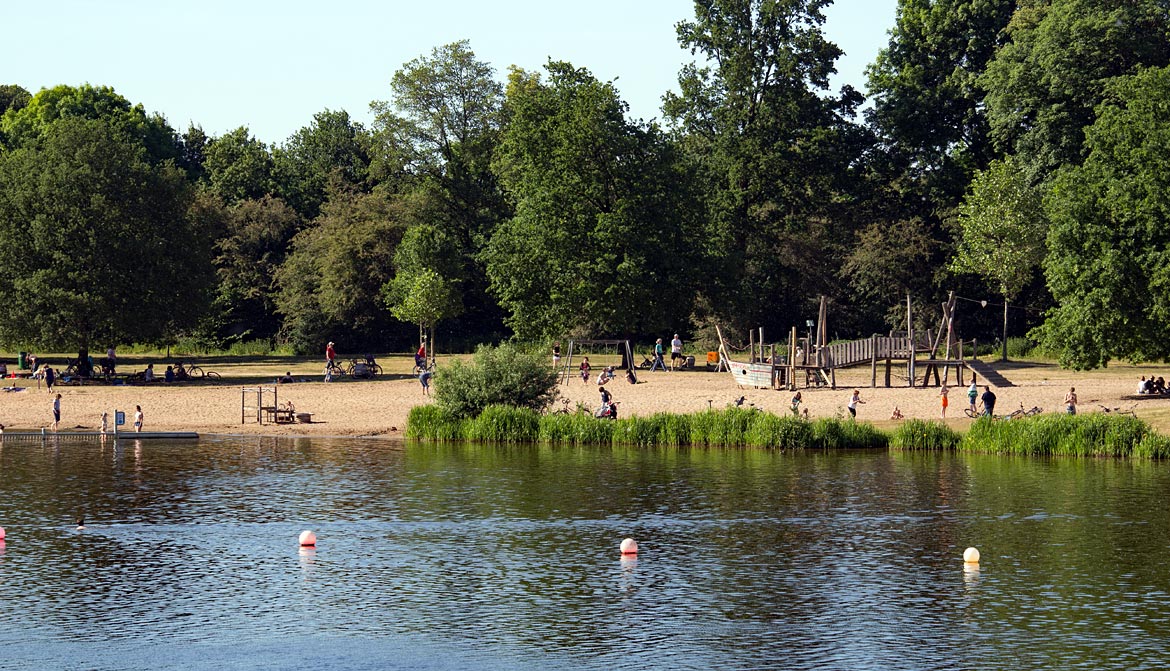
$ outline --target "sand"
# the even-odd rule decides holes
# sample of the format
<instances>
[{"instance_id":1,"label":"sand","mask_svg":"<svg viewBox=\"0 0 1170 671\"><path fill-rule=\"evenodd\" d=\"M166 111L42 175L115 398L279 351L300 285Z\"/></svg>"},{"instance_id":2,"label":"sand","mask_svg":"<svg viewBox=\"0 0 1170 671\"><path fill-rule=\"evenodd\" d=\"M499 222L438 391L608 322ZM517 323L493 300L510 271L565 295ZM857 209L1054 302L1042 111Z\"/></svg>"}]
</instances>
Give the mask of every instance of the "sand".
<instances>
[{"instance_id":1,"label":"sand","mask_svg":"<svg viewBox=\"0 0 1170 671\"><path fill-rule=\"evenodd\" d=\"M219 380L166 384L57 386L62 396L61 430L96 430L102 411L122 410L131 423L136 404L142 407L147 431L194 431L204 434L248 434L343 436L401 436L411 406L432 401L423 394L418 380L409 374L410 358L379 359L391 371L377 380L321 381L318 363L305 361L293 365L277 358L266 362L208 364L224 376ZM1164 433L1170 433L1170 397L1136 397L1134 393L1140 376L1170 376L1170 372L1155 365L1123 365L1086 373L1067 371L1045 363L1013 363L994 366L1015 386L992 389L998 397L997 413L1005 413L1021 406L1041 406L1045 412L1064 412L1063 399L1070 386L1076 386L1082 413L1135 406L1136 414ZM621 378L607 385L620 405L621 415L643 415L663 411L682 413L725 407L743 395L746 403L769 412L788 413L792 392L739 387L730 374L703 371L640 372L640 384L630 385ZM909 389L903 376L893 378L897 388L871 387L868 366L837 373L838 388L802 389L803 405L813 417L847 416L846 406L853 388L859 389L864 403L858 406L858 419L887 429L899 423L890 419L896 405L907 418L941 419L939 387ZM25 387L23 391L0 394L0 422L9 430L38 430L51 425L51 396L36 380L4 380ZM312 413L312 423L258 424L253 408L241 419L241 387L275 386L280 403L292 402L297 412ZM559 389L572 405L580 401L596 409L599 395L597 385L574 376ZM951 391L947 422L960 430L971 423L962 413L967 403L966 388L955 385ZM275 385L274 380L288 369L305 382ZM254 394L243 395L254 405Z\"/></svg>"}]
</instances>

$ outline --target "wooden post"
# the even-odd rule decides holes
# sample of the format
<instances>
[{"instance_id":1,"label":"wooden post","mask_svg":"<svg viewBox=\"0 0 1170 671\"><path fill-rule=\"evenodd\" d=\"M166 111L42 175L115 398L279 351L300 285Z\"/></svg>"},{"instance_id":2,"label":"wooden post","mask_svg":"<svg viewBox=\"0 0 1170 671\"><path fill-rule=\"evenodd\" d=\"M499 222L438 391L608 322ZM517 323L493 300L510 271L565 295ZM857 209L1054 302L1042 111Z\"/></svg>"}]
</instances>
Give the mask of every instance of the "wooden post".
<instances>
[{"instance_id":1,"label":"wooden post","mask_svg":"<svg viewBox=\"0 0 1170 671\"><path fill-rule=\"evenodd\" d=\"M871 336L871 388L876 388L877 362L877 335L875 334Z\"/></svg>"},{"instance_id":2,"label":"wooden post","mask_svg":"<svg viewBox=\"0 0 1170 671\"><path fill-rule=\"evenodd\" d=\"M789 386L794 389L796 382L796 359L797 337L797 329L794 325L791 329L789 343L790 348L789 359Z\"/></svg>"},{"instance_id":3,"label":"wooden post","mask_svg":"<svg viewBox=\"0 0 1170 671\"><path fill-rule=\"evenodd\" d=\"M915 385L916 365L916 350L915 337L912 318L912 306L910 294L908 292L907 296L908 346L909 344L908 363L908 373L909 385L912 389Z\"/></svg>"},{"instance_id":4,"label":"wooden post","mask_svg":"<svg viewBox=\"0 0 1170 671\"><path fill-rule=\"evenodd\" d=\"M1004 362L1008 362L1008 347L1007 343L1008 321L1008 301L1005 295L1004 304L1003 329L1002 354L1001 360Z\"/></svg>"}]
</instances>

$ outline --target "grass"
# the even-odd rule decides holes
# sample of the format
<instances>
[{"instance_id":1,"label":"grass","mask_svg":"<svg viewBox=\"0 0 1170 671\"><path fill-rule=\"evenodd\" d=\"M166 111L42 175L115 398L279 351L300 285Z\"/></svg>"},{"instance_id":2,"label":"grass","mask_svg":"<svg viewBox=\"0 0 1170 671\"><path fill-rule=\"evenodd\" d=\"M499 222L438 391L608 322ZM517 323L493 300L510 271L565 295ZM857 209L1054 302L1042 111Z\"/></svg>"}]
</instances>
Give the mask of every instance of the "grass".
<instances>
[{"instance_id":1,"label":"grass","mask_svg":"<svg viewBox=\"0 0 1170 671\"><path fill-rule=\"evenodd\" d=\"M1170 458L1170 438L1154 432L1145 422L1134 417L1097 414L1071 416L1053 414L1008 421L978 420L962 435L941 422L909 419L888 433L866 423L828 417L814 421L737 408L705 411L687 415L664 413L611 420L597 419L586 413L541 415L531 410L493 405L476 418L461 420L433 405L414 407L408 418L406 437L443 442L467 440L494 444L541 443L580 446L625 445L647 447L751 447L776 450L839 449L951 450L1004 455L1126 457L1154 459Z\"/></svg>"}]
</instances>

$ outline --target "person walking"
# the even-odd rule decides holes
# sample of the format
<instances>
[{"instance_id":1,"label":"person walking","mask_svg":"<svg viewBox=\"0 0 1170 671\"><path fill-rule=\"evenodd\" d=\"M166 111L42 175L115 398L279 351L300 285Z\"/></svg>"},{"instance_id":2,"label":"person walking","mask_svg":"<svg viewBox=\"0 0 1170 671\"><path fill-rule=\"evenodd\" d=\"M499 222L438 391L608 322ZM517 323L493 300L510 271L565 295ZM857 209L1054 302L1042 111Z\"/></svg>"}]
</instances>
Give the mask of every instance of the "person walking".
<instances>
[{"instance_id":1,"label":"person walking","mask_svg":"<svg viewBox=\"0 0 1170 671\"><path fill-rule=\"evenodd\" d=\"M848 410L852 419L856 419L856 405L866 403L861 399L859 390L855 389L852 393L852 395L848 404Z\"/></svg>"},{"instance_id":2,"label":"person walking","mask_svg":"<svg viewBox=\"0 0 1170 671\"><path fill-rule=\"evenodd\" d=\"M100 422L100 433L104 434L108 433L108 411L103 411L101 415Z\"/></svg>"},{"instance_id":3,"label":"person walking","mask_svg":"<svg viewBox=\"0 0 1170 671\"><path fill-rule=\"evenodd\" d=\"M333 341L329 341L325 350L326 366L327 370L334 368L336 355L335 344Z\"/></svg>"},{"instance_id":4,"label":"person walking","mask_svg":"<svg viewBox=\"0 0 1170 671\"><path fill-rule=\"evenodd\" d=\"M664 351L661 337L656 340L654 348L654 359L650 371L652 372L659 369L666 371L668 370L664 362Z\"/></svg>"},{"instance_id":5,"label":"person walking","mask_svg":"<svg viewBox=\"0 0 1170 671\"><path fill-rule=\"evenodd\" d=\"M61 394L57 392L52 402L52 412L53 418L52 429L55 433L58 429L61 413Z\"/></svg>"},{"instance_id":6,"label":"person walking","mask_svg":"<svg viewBox=\"0 0 1170 671\"><path fill-rule=\"evenodd\" d=\"M682 342L679 337L679 334L675 333L671 343L671 369L676 370L683 365Z\"/></svg>"},{"instance_id":7,"label":"person walking","mask_svg":"<svg viewBox=\"0 0 1170 671\"><path fill-rule=\"evenodd\" d=\"M1066 406L1066 413L1069 415L1076 415L1076 406L1078 402L1075 387L1070 387L1069 391L1066 395L1064 402Z\"/></svg>"},{"instance_id":8,"label":"person walking","mask_svg":"<svg viewBox=\"0 0 1170 671\"><path fill-rule=\"evenodd\" d=\"M977 408L978 388L975 380L973 376L972 382L967 391L969 402L969 410L971 415L974 416L977 414Z\"/></svg>"},{"instance_id":9,"label":"person walking","mask_svg":"<svg viewBox=\"0 0 1170 671\"><path fill-rule=\"evenodd\" d=\"M133 425L136 432L141 432L143 427L144 420L144 416L140 405L136 405L136 411L134 417Z\"/></svg>"},{"instance_id":10,"label":"person walking","mask_svg":"<svg viewBox=\"0 0 1170 671\"><path fill-rule=\"evenodd\" d=\"M943 384L940 390L941 404L941 416L944 421L946 418L946 414L949 402L948 396L950 391L946 384Z\"/></svg>"},{"instance_id":11,"label":"person walking","mask_svg":"<svg viewBox=\"0 0 1170 671\"><path fill-rule=\"evenodd\" d=\"M993 417L993 413L996 400L996 395L991 391L989 386L984 386L985 390L981 398L984 408L983 416L988 417Z\"/></svg>"}]
</instances>

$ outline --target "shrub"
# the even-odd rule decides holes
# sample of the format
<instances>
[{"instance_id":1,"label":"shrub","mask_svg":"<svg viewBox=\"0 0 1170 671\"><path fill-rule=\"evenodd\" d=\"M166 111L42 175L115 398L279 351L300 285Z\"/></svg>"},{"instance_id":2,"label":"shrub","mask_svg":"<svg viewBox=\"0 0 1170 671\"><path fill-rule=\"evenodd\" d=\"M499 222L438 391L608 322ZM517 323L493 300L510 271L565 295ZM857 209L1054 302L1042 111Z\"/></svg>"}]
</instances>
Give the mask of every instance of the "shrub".
<instances>
[{"instance_id":1,"label":"shrub","mask_svg":"<svg viewBox=\"0 0 1170 671\"><path fill-rule=\"evenodd\" d=\"M542 412L556 397L557 372L550 367L545 357L536 354L523 352L514 345L506 343L496 347L480 345L471 362L454 361L439 368L435 376L435 398L438 405L457 418L477 417L489 405L503 405L530 409L536 412Z\"/></svg>"}]
</instances>

